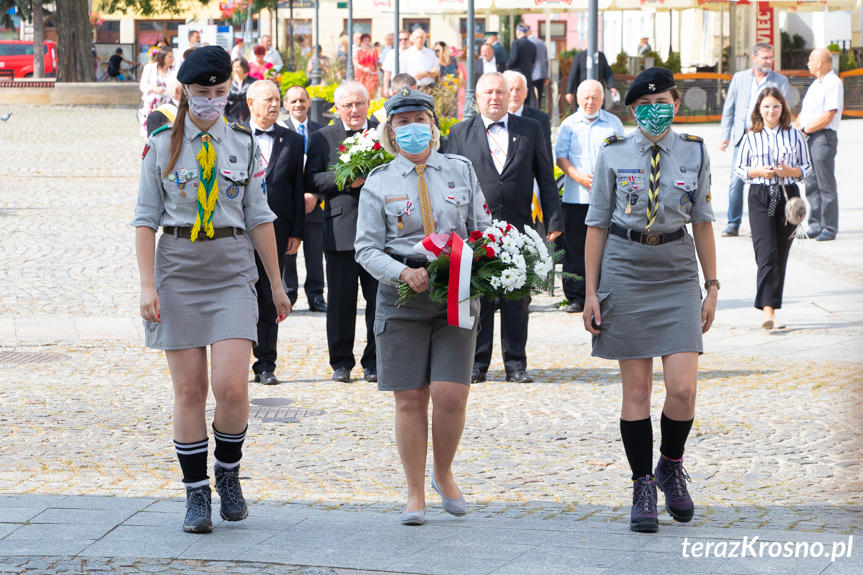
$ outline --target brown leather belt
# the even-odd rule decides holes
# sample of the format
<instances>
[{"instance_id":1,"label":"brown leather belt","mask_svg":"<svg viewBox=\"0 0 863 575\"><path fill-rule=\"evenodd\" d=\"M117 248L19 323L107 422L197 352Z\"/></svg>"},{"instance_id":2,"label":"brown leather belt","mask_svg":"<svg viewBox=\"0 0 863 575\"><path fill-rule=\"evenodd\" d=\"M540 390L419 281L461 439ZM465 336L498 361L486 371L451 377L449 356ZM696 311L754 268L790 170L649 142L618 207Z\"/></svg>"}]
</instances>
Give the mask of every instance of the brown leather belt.
<instances>
[{"instance_id":1,"label":"brown leather belt","mask_svg":"<svg viewBox=\"0 0 863 575\"><path fill-rule=\"evenodd\" d=\"M241 228L226 227L222 228L214 228L214 234L211 238L207 236L203 229L198 232L197 240L212 240L243 235L246 232ZM163 233L173 235L178 238L187 239L191 239L191 227L185 227L163 226Z\"/></svg>"},{"instance_id":2,"label":"brown leather belt","mask_svg":"<svg viewBox=\"0 0 863 575\"><path fill-rule=\"evenodd\" d=\"M625 239L648 245L659 245L680 239L685 235L685 226L675 231L663 234L646 232L640 232L622 227L612 223L608 231L612 234Z\"/></svg>"}]
</instances>

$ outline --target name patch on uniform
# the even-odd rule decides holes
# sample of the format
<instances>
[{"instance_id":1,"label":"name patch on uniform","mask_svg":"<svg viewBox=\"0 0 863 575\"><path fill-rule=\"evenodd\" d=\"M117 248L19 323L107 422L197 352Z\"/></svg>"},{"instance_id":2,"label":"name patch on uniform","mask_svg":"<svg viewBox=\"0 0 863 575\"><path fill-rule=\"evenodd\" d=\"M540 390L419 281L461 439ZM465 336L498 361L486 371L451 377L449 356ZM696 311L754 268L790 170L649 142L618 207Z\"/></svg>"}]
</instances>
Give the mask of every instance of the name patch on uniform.
<instances>
[{"instance_id":1,"label":"name patch on uniform","mask_svg":"<svg viewBox=\"0 0 863 575\"><path fill-rule=\"evenodd\" d=\"M404 196L388 196L384 199L387 204L398 201L403 201L408 200L408 196L406 195L402 195Z\"/></svg>"},{"instance_id":2,"label":"name patch on uniform","mask_svg":"<svg viewBox=\"0 0 863 575\"><path fill-rule=\"evenodd\" d=\"M644 169L620 169L619 168L618 173L623 174L642 174L644 173Z\"/></svg>"},{"instance_id":3,"label":"name patch on uniform","mask_svg":"<svg viewBox=\"0 0 863 575\"><path fill-rule=\"evenodd\" d=\"M231 184L226 190L226 196L231 199L235 199L239 194L239 189L237 185L235 184Z\"/></svg>"}]
</instances>

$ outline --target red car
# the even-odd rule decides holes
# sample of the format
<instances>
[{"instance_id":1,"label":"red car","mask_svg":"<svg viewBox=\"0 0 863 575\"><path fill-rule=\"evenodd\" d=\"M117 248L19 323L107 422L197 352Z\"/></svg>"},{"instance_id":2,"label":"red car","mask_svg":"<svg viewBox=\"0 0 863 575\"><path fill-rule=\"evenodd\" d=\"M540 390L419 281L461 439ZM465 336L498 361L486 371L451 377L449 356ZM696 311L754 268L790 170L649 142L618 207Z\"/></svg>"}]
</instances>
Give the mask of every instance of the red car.
<instances>
[{"instance_id":1,"label":"red car","mask_svg":"<svg viewBox=\"0 0 863 575\"><path fill-rule=\"evenodd\" d=\"M34 71L34 45L32 41L0 40L0 76L8 75L11 69L14 78L31 77ZM57 53L55 43L51 41L44 41L44 76L55 76L57 68Z\"/></svg>"}]
</instances>

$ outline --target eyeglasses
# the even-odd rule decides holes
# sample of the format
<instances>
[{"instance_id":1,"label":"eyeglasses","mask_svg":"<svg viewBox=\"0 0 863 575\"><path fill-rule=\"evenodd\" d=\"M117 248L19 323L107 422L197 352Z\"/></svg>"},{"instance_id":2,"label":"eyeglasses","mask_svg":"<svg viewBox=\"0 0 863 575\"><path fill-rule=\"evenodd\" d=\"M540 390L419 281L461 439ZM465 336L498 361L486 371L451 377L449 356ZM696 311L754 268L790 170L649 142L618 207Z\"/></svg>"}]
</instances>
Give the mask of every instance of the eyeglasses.
<instances>
[{"instance_id":1,"label":"eyeglasses","mask_svg":"<svg viewBox=\"0 0 863 575\"><path fill-rule=\"evenodd\" d=\"M400 42L408 42L409 40L410 39L407 37L402 38L401 36L399 39Z\"/></svg>"},{"instance_id":2,"label":"eyeglasses","mask_svg":"<svg viewBox=\"0 0 863 575\"><path fill-rule=\"evenodd\" d=\"M369 101L359 101L353 102L338 104L340 108L351 109L359 109L367 105Z\"/></svg>"}]
</instances>

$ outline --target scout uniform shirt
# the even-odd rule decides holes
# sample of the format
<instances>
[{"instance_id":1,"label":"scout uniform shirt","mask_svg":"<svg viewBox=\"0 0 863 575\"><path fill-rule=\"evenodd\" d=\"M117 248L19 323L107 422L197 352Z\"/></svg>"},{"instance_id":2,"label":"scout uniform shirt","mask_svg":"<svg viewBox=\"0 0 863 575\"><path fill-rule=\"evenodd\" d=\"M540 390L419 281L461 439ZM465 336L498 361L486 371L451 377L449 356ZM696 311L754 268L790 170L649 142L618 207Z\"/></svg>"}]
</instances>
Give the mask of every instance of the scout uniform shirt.
<instances>
[{"instance_id":1,"label":"scout uniform shirt","mask_svg":"<svg viewBox=\"0 0 863 575\"><path fill-rule=\"evenodd\" d=\"M146 226L156 230L161 226L190 227L195 224L198 209L197 193L201 175L201 168L196 157L202 147L201 131L187 115L185 119L185 133L179 156L171 173L162 176L170 156L171 129L167 126L151 135L143 151L138 199L132 227ZM249 230L260 224L274 221L276 217L269 208L266 196L265 171L260 165L259 155L252 136L248 130L233 124L229 125L220 117L208 131L216 154L218 198L213 214L212 224L214 228L232 227ZM202 227L198 240L207 239Z\"/></svg>"},{"instance_id":2,"label":"scout uniform shirt","mask_svg":"<svg viewBox=\"0 0 863 575\"><path fill-rule=\"evenodd\" d=\"M355 246L357 262L379 281L398 286L400 275L406 265L390 257L388 253L419 258L425 257L414 250L414 246L425 237L419 200L417 177L414 163L400 154L394 160L373 170L364 184L360 196ZM426 161L424 175L431 200L436 232L442 234L454 232L464 239L473 230L483 230L491 225L491 217L471 163L465 158L457 155L443 154L433 150Z\"/></svg>"},{"instance_id":3,"label":"scout uniform shirt","mask_svg":"<svg viewBox=\"0 0 863 575\"><path fill-rule=\"evenodd\" d=\"M585 221L586 225L606 229L613 223L621 227L640 232L646 231L652 141L648 140L639 128L622 140L612 136L599 152L594 173L589 209ZM661 234L676 231L686 224L714 221L710 199L710 165L708 155L700 138L676 133L669 129L666 134L657 144L660 149L660 184L659 203L655 222L649 232Z\"/></svg>"}]
</instances>

